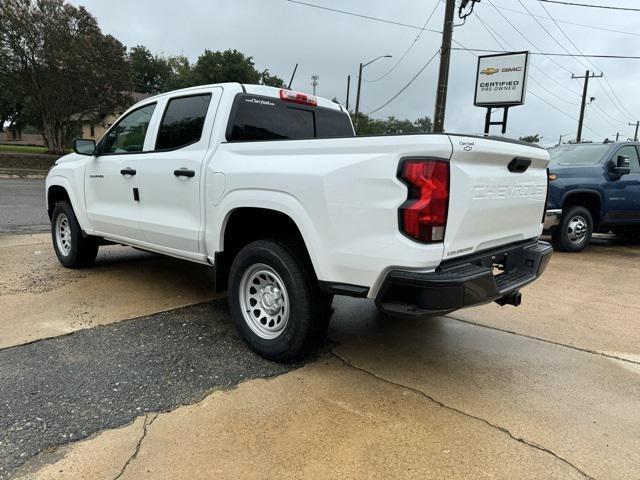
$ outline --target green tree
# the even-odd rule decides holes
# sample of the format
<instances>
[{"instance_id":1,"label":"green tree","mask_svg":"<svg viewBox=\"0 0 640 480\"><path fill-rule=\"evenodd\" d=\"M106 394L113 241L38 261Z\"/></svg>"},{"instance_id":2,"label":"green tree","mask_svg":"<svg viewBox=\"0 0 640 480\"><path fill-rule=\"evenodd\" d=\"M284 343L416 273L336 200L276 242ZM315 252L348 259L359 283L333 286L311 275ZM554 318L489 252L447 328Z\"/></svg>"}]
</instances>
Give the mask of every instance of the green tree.
<instances>
[{"instance_id":1,"label":"green tree","mask_svg":"<svg viewBox=\"0 0 640 480\"><path fill-rule=\"evenodd\" d=\"M540 141L540 134L536 134L534 135L530 135L522 137L519 138L520 141L531 143L539 143Z\"/></svg>"},{"instance_id":2,"label":"green tree","mask_svg":"<svg viewBox=\"0 0 640 480\"><path fill-rule=\"evenodd\" d=\"M255 69L253 61L251 57L247 57L242 53L236 50L227 50L223 52L206 50L198 59L192 70L192 80L196 85L207 84L231 82L236 82L252 84L257 84L260 80L260 73Z\"/></svg>"},{"instance_id":3,"label":"green tree","mask_svg":"<svg viewBox=\"0 0 640 480\"><path fill-rule=\"evenodd\" d=\"M285 88L286 86L284 80L279 77L275 75L271 75L268 69L265 69L260 75L260 83L263 85L280 88Z\"/></svg>"},{"instance_id":4,"label":"green tree","mask_svg":"<svg viewBox=\"0 0 640 480\"><path fill-rule=\"evenodd\" d=\"M171 71L171 75L168 84L168 89L172 90L189 87L197 84L192 79L193 74L192 71L192 67L187 57L183 56L174 56L168 58L167 61Z\"/></svg>"},{"instance_id":5,"label":"green tree","mask_svg":"<svg viewBox=\"0 0 640 480\"><path fill-rule=\"evenodd\" d=\"M285 85L282 79L270 73L268 69L260 72L256 69L252 58L236 50L217 51L205 50L191 69L189 73L183 72L183 77L189 85L198 85L215 83L236 82L250 84L260 84L277 87L281 87Z\"/></svg>"},{"instance_id":6,"label":"green tree","mask_svg":"<svg viewBox=\"0 0 640 480\"><path fill-rule=\"evenodd\" d=\"M127 102L126 92L132 90L132 75L124 46L112 36L102 34L95 19L82 7L75 7L60 0L0 0L0 59L0 77L8 76L23 88L25 95L25 107L41 131L50 152L63 153L80 118L94 116L99 112L110 112L116 110Z\"/></svg>"},{"instance_id":7,"label":"green tree","mask_svg":"<svg viewBox=\"0 0 640 480\"><path fill-rule=\"evenodd\" d=\"M134 86L134 91L149 94L156 94L170 90L169 85L174 74L172 66L167 58L153 54L144 46L139 45L132 48L129 54L129 58L133 72Z\"/></svg>"},{"instance_id":8,"label":"green tree","mask_svg":"<svg viewBox=\"0 0 640 480\"><path fill-rule=\"evenodd\" d=\"M402 120L390 115L387 119L375 119L361 113L357 117L353 113L352 118L354 125L357 125L357 131L358 135L381 135L408 134L427 133L432 131L432 120L428 117L422 117L414 121L406 119Z\"/></svg>"}]
</instances>

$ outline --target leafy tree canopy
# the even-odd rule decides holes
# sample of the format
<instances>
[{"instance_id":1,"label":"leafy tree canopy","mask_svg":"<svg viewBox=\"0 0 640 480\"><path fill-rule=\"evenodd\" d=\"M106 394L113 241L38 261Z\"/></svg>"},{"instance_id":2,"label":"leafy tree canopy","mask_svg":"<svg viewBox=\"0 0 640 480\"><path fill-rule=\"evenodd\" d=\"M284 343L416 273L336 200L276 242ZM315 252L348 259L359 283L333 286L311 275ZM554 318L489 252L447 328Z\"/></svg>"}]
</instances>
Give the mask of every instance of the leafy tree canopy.
<instances>
[{"instance_id":1,"label":"leafy tree canopy","mask_svg":"<svg viewBox=\"0 0 640 480\"><path fill-rule=\"evenodd\" d=\"M144 46L139 45L130 49L129 58L134 77L134 89L138 92L148 94L156 94L167 90L174 74L172 67L168 59L153 54Z\"/></svg>"},{"instance_id":2,"label":"leafy tree canopy","mask_svg":"<svg viewBox=\"0 0 640 480\"><path fill-rule=\"evenodd\" d=\"M357 117L352 113L352 118L354 125L357 125L357 129L358 135L381 135L408 134L427 133L432 131L432 120L428 117L421 117L414 121L405 119L401 120L391 116L386 119L375 119L361 113Z\"/></svg>"},{"instance_id":3,"label":"leafy tree canopy","mask_svg":"<svg viewBox=\"0 0 640 480\"><path fill-rule=\"evenodd\" d=\"M25 104L43 135L50 151L62 154L71 134L75 119L101 112L115 111L125 100L125 92L132 90L132 80L124 46L112 36L102 34L95 19L82 7L75 7L60 0L0 0L0 78L9 78L23 89Z\"/></svg>"},{"instance_id":4,"label":"leafy tree canopy","mask_svg":"<svg viewBox=\"0 0 640 480\"><path fill-rule=\"evenodd\" d=\"M540 141L540 134L536 134L534 135L530 135L522 137L519 138L520 141L531 143L539 143Z\"/></svg>"}]
</instances>

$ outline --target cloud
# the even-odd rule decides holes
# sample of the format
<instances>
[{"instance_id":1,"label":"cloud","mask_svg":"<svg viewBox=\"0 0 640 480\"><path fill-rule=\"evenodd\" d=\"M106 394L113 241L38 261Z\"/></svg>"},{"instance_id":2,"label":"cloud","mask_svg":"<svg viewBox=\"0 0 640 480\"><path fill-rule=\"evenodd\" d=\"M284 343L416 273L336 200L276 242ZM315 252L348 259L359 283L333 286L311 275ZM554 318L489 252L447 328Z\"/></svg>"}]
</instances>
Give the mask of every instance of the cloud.
<instances>
[{"instance_id":1,"label":"cloud","mask_svg":"<svg viewBox=\"0 0 640 480\"><path fill-rule=\"evenodd\" d=\"M254 57L257 65L288 80L296 63L300 64L293 88L310 92L312 75L320 75L318 95L345 101L347 74L352 76L351 102L354 106L358 65L386 53L399 57L415 39L417 31L413 29L316 9L282 0L217 0L213 1L119 0L71 0L75 4L82 4L96 16L104 32L114 35L129 47L142 43L155 52L168 55L183 54L194 60L205 49L220 50L234 48ZM559 135L576 131L581 88L580 80L572 80L568 71L583 75L588 62L571 58L532 56L530 91L544 100L528 95L526 105L510 109L508 135L513 136L540 133L548 144L555 142ZM589 94L597 98L596 103L587 108L586 137L599 141L620 131L623 137L633 134L633 128L624 124L634 121L625 111L640 117L640 97L636 81L640 60L593 60L604 72L624 107L616 106L617 101L605 81L592 81ZM511 0L484 0L476 6L476 13L516 50L540 50L563 53L561 46L574 53L573 48L551 21L539 19L558 43L528 15L505 9L525 11L518 2ZM468 52L454 51L452 57L446 127L448 131L474 133L483 130L485 110L473 106L476 58ZM366 112L379 107L400 90L439 48L441 39L438 33L424 32L412 50L390 75L376 83L363 82L362 110ZM311 3L421 26L439 0L406 0L391 2L384 0L306 0ZM438 64L435 60L416 81L395 101L375 116L382 117L392 115L414 119L421 116L433 116ZM563 29L584 53L640 55L640 43L631 36L560 23ZM637 15L547 4L548 11L558 19L618 30L636 31ZM469 48L500 49L479 20L472 15L463 26L456 27L454 38ZM395 59L382 59L366 68L364 79L374 79L384 73L395 63ZM544 17L546 12L536 0L521 0L532 13ZM444 7L442 3L428 27L437 30L442 28ZM621 6L633 6L633 0L617 0ZM497 13L491 2L508 18L513 27ZM564 114L547 105L545 101L561 110Z\"/></svg>"}]
</instances>

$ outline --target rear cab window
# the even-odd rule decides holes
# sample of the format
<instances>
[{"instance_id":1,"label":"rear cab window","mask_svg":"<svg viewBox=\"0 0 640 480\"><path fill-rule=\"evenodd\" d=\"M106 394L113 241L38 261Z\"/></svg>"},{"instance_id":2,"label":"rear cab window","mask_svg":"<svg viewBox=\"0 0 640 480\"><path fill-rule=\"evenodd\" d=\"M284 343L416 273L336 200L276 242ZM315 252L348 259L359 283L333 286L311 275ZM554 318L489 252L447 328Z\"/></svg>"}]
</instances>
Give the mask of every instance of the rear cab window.
<instances>
[{"instance_id":1,"label":"rear cab window","mask_svg":"<svg viewBox=\"0 0 640 480\"><path fill-rule=\"evenodd\" d=\"M344 111L321 107L314 107L288 102L275 98L250 94L239 94L235 98L227 130L226 137L229 142L266 141L273 140L292 140L324 138L351 137L355 136L348 114Z\"/></svg>"},{"instance_id":2,"label":"rear cab window","mask_svg":"<svg viewBox=\"0 0 640 480\"><path fill-rule=\"evenodd\" d=\"M170 99L167 105L159 128L155 146L156 151L178 149L197 142L201 139L204 124L212 95L208 93L174 98Z\"/></svg>"}]
</instances>

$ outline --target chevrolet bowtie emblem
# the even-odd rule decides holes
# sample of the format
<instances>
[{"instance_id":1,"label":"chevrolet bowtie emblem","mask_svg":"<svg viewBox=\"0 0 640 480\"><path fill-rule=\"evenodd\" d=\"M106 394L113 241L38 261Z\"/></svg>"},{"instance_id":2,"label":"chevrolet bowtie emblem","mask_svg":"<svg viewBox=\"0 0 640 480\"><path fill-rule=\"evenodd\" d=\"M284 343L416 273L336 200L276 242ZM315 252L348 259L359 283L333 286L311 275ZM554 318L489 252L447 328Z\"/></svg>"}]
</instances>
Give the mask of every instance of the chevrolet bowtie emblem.
<instances>
[{"instance_id":1,"label":"chevrolet bowtie emblem","mask_svg":"<svg viewBox=\"0 0 640 480\"><path fill-rule=\"evenodd\" d=\"M500 70L497 68L492 67L488 67L481 71L482 74L488 75L492 75L499 72Z\"/></svg>"}]
</instances>

